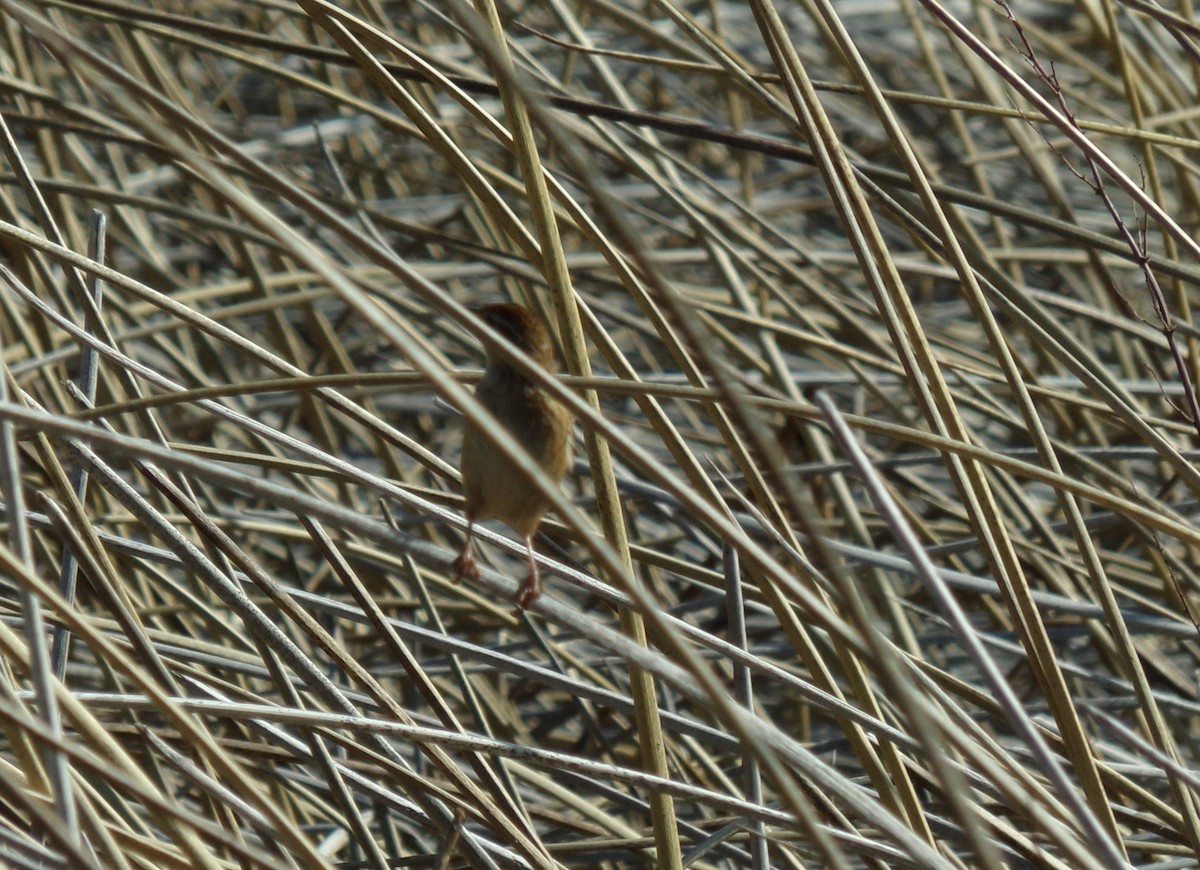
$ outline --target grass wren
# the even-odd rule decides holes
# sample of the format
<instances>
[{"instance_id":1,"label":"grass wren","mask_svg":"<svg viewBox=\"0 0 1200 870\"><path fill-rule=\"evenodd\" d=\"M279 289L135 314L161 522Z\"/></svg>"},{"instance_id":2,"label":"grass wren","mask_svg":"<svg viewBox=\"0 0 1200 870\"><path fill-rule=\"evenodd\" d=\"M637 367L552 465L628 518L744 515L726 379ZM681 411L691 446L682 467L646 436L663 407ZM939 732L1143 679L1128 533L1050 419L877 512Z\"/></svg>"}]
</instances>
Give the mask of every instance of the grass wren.
<instances>
[{"instance_id":1,"label":"grass wren","mask_svg":"<svg viewBox=\"0 0 1200 870\"><path fill-rule=\"evenodd\" d=\"M542 592L531 541L550 502L527 481L511 460L496 448L476 424L466 421L461 458L461 472L468 524L466 540L454 565L458 580L478 578L478 568L472 551L475 522L499 518L525 540L530 573L516 592L516 605L523 609ZM557 483L562 479L570 458L571 415L561 404L519 372L485 341L487 367L475 390L475 397L537 462L548 477ZM555 354L550 336L544 325L525 308L515 303L490 304L473 310L485 323L547 370L555 371Z\"/></svg>"}]
</instances>

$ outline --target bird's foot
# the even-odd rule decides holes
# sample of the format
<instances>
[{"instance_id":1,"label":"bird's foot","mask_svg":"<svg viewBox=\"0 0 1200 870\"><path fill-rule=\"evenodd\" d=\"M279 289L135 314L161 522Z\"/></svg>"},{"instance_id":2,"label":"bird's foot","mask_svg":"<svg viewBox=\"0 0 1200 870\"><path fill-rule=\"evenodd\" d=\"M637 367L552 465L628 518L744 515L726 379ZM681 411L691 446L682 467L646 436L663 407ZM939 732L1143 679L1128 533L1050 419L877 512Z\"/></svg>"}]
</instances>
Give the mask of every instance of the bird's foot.
<instances>
[{"instance_id":1,"label":"bird's foot","mask_svg":"<svg viewBox=\"0 0 1200 870\"><path fill-rule=\"evenodd\" d=\"M464 550L455 560L452 564L455 574L453 582L456 584L461 582L465 579L469 581L473 581L479 578L480 574L478 565L472 553L468 550Z\"/></svg>"},{"instance_id":2,"label":"bird's foot","mask_svg":"<svg viewBox=\"0 0 1200 870\"><path fill-rule=\"evenodd\" d=\"M536 598L542 594L542 584L539 576L535 573L531 573L523 582L518 589L514 600L517 607L521 610L525 610Z\"/></svg>"}]
</instances>

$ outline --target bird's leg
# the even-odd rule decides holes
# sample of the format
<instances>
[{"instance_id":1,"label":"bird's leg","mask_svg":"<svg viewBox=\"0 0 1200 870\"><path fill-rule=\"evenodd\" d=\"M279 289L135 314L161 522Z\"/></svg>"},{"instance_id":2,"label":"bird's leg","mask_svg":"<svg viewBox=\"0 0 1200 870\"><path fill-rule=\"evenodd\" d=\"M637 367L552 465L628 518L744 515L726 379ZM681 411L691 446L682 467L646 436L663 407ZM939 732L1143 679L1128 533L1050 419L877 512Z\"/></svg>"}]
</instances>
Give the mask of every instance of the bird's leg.
<instances>
[{"instance_id":1,"label":"bird's leg","mask_svg":"<svg viewBox=\"0 0 1200 870\"><path fill-rule=\"evenodd\" d=\"M454 583L460 583L464 578L471 581L479 578L479 569L473 554L473 539L474 517L468 517L468 525L465 540L461 552L452 564L455 574Z\"/></svg>"},{"instance_id":2,"label":"bird's leg","mask_svg":"<svg viewBox=\"0 0 1200 870\"><path fill-rule=\"evenodd\" d=\"M515 602L518 608L522 610L526 609L530 603L542 593L542 586L532 547L532 537L525 538L530 572L517 591Z\"/></svg>"}]
</instances>

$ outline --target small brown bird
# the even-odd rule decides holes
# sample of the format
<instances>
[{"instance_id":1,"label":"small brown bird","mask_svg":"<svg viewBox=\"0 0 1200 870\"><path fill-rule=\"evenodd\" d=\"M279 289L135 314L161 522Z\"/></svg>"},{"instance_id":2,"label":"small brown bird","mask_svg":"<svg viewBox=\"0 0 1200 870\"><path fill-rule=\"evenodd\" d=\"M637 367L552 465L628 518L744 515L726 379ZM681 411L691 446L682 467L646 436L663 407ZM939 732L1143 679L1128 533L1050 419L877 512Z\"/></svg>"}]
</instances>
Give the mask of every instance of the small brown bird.
<instances>
[{"instance_id":1,"label":"small brown bird","mask_svg":"<svg viewBox=\"0 0 1200 870\"><path fill-rule=\"evenodd\" d=\"M517 592L516 605L523 609L542 592L531 541L550 502L525 479L510 460L495 447L476 424L466 422L460 465L468 526L465 544L454 564L458 580L478 578L478 567L472 552L474 523L489 519L499 519L516 531L526 542L530 573ZM487 367L475 391L475 397L534 458L552 481L558 482L563 477L570 457L571 414L565 408L519 372L486 342ZM551 338L543 324L521 305L505 303L484 306L473 310L490 327L546 369L555 371L555 356Z\"/></svg>"}]
</instances>

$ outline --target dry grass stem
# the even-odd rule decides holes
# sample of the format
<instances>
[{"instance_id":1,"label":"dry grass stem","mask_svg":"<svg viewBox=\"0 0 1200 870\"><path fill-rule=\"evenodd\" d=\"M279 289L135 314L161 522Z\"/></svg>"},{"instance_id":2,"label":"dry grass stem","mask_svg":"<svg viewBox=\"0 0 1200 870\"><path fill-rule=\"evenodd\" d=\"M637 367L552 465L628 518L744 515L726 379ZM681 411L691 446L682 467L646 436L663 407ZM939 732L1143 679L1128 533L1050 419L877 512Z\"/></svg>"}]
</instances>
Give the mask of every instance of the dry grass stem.
<instances>
[{"instance_id":1,"label":"dry grass stem","mask_svg":"<svg viewBox=\"0 0 1200 870\"><path fill-rule=\"evenodd\" d=\"M371 0L0 0L0 863L14 867L148 868L647 867L1183 868L1200 860L1200 683L1200 328L1191 321L1200 284L1200 26L1189 4L779 0L732 3L405 3ZM521 302L552 331L566 374L550 374L502 339L495 352L573 411L577 458L560 488L472 395L489 329L469 308L502 300ZM500 524L479 528L481 577L458 585L452 565L464 532L458 457L463 417L477 423L553 507L534 545L548 591L524 612L513 608L525 547Z\"/></svg>"}]
</instances>

